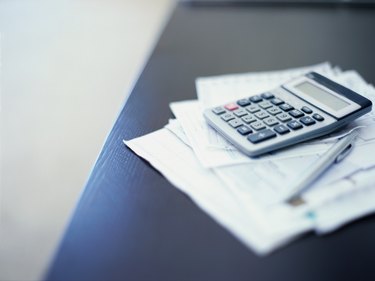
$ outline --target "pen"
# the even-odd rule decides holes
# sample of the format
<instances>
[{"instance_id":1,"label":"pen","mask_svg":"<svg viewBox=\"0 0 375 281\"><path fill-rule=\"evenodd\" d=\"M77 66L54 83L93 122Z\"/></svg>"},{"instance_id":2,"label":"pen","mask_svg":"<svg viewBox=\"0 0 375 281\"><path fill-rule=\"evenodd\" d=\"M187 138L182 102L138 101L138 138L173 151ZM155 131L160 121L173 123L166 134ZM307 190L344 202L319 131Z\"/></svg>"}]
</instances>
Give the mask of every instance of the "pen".
<instances>
[{"instance_id":1,"label":"pen","mask_svg":"<svg viewBox=\"0 0 375 281\"><path fill-rule=\"evenodd\" d=\"M332 165L339 162L345 158L353 148L353 143L358 134L358 131L354 131L338 140L322 157L315 162L299 176L296 180L293 185L293 189L289 191L284 200L284 201L288 201L293 199L297 197L300 193L311 185L315 179L328 169Z\"/></svg>"}]
</instances>

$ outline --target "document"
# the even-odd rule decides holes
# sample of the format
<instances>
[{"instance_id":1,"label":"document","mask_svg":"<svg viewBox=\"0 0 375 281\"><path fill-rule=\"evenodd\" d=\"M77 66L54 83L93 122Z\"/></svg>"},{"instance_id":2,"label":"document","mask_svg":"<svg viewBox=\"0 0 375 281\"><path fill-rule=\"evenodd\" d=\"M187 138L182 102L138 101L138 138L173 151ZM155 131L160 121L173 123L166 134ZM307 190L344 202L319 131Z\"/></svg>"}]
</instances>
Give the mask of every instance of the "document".
<instances>
[{"instance_id":1,"label":"document","mask_svg":"<svg viewBox=\"0 0 375 281\"><path fill-rule=\"evenodd\" d=\"M272 72L237 74L197 79L198 100L171 103L170 107L176 118L170 120L165 127L147 135L124 142L128 147L162 173L171 183L189 196L197 205L258 255L265 255L288 243L300 235L309 231L314 231L320 235L328 233L351 221L375 211L375 159L369 151L375 151L375 117L373 111L363 116L339 132L256 158L250 158L244 155L207 125L202 115L202 109L207 106L212 106L243 97L246 90L246 96L275 87L284 81L313 69L364 95L375 103L375 90L373 86L366 83L356 71L343 71L326 63L310 67ZM281 200L290 189L297 176L308 168L341 137L356 129L360 133L355 142L353 151L339 165L335 164L324 174L294 202L285 202Z\"/></svg>"},{"instance_id":2,"label":"document","mask_svg":"<svg viewBox=\"0 0 375 281\"><path fill-rule=\"evenodd\" d=\"M138 155L145 159L166 177L172 184L191 197L194 202L201 208L208 213L219 223L257 253L261 255L266 254L283 245L299 234L312 229L313 222L305 216L299 216L283 221L274 221L266 219L266 215L254 208L250 214L244 211L242 203L239 203L238 198L215 174L212 170L202 167L188 146L168 130L164 128L145 136L128 141L123 142ZM279 224L283 226L278 228Z\"/></svg>"}]
</instances>

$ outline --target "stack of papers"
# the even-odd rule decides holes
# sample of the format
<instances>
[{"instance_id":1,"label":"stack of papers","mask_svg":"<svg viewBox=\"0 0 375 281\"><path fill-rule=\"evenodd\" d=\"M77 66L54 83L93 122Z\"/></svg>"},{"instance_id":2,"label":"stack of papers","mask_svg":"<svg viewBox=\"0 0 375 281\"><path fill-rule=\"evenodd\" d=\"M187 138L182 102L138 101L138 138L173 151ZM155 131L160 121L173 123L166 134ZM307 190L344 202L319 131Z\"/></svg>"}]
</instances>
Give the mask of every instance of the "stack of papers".
<instances>
[{"instance_id":1,"label":"stack of papers","mask_svg":"<svg viewBox=\"0 0 375 281\"><path fill-rule=\"evenodd\" d=\"M328 233L353 220L375 211L375 158L367 152L375 150L375 115L370 112L343 129L330 135L256 158L249 158L237 150L206 123L202 115L203 109L270 90L291 79L313 70L348 87L366 97L375 103L375 88L369 84L355 71L343 71L326 63L295 69L270 72L249 73L200 78L196 79L197 99L171 103L170 107L176 118L172 120L163 128L141 137L124 141L127 146L157 169L176 187L186 194L203 210L255 252L260 255L264 255L291 241L303 233L314 230L318 235ZM291 188L296 176L303 172L335 143L337 139L356 129L359 133L352 153L339 164L335 165L302 194L301 199L292 203L286 203L282 199Z\"/></svg>"}]
</instances>

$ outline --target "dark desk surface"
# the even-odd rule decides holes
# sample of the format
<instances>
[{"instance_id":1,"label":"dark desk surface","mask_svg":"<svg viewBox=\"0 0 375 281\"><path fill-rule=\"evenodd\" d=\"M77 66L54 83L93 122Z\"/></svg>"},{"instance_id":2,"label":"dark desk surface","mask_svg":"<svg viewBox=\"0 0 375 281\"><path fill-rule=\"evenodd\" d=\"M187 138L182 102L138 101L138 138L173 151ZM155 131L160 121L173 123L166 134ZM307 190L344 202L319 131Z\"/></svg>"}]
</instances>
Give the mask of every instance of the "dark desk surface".
<instances>
[{"instance_id":1,"label":"dark desk surface","mask_svg":"<svg viewBox=\"0 0 375 281\"><path fill-rule=\"evenodd\" d=\"M92 173L56 256L46 277L50 280L179 280L184 279L216 280L261 279L265 280L340 279L351 278L356 279L375 278L373 263L375 259L375 216L370 216L348 226L333 234L321 238L308 234L290 245L264 258L259 258L203 212L186 196L175 188L146 162L136 156L122 144L122 139L130 139L161 128L171 116L168 106L169 102L195 97L194 78L203 76L235 72L275 70L314 64L328 60L346 69L356 69L370 82L375 83L374 53L375 49L375 9L338 7L226 7L190 7L179 4L175 11L108 138Z\"/></svg>"}]
</instances>

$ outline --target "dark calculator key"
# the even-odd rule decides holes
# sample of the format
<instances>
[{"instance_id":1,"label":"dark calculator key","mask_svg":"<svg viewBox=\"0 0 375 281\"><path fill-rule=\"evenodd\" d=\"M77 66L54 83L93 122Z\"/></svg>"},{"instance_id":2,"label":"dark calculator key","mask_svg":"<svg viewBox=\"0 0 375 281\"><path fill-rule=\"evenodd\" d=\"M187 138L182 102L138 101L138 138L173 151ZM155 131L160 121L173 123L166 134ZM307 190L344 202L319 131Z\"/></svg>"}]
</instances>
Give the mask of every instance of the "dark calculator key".
<instances>
[{"instance_id":1,"label":"dark calculator key","mask_svg":"<svg viewBox=\"0 0 375 281\"><path fill-rule=\"evenodd\" d=\"M218 115L225 113L227 111L222 107L214 107L216 108L212 109L212 112Z\"/></svg>"},{"instance_id":2,"label":"dark calculator key","mask_svg":"<svg viewBox=\"0 0 375 281\"><path fill-rule=\"evenodd\" d=\"M243 125L236 130L242 135L247 135L251 133L252 131L250 128L244 125Z\"/></svg>"},{"instance_id":3,"label":"dark calculator key","mask_svg":"<svg viewBox=\"0 0 375 281\"><path fill-rule=\"evenodd\" d=\"M237 104L243 107L250 105L250 101L247 99L241 99L237 101Z\"/></svg>"},{"instance_id":4,"label":"dark calculator key","mask_svg":"<svg viewBox=\"0 0 375 281\"><path fill-rule=\"evenodd\" d=\"M256 103L257 103L261 101L262 101L262 99L259 95L255 95L255 96L250 97L250 101Z\"/></svg>"},{"instance_id":5,"label":"dark calculator key","mask_svg":"<svg viewBox=\"0 0 375 281\"><path fill-rule=\"evenodd\" d=\"M304 105L301 109L304 113L309 114L311 114L313 112L309 107L305 106Z\"/></svg>"},{"instance_id":6,"label":"dark calculator key","mask_svg":"<svg viewBox=\"0 0 375 281\"><path fill-rule=\"evenodd\" d=\"M245 109L241 108L238 109L234 111L233 110L234 115L238 116L236 117L241 117L247 115L247 111Z\"/></svg>"},{"instance_id":7,"label":"dark calculator key","mask_svg":"<svg viewBox=\"0 0 375 281\"><path fill-rule=\"evenodd\" d=\"M273 131L269 129L266 129L254 134L248 136L248 140L253 143L258 143L272 138L276 137L276 133Z\"/></svg>"},{"instance_id":8,"label":"dark calculator key","mask_svg":"<svg viewBox=\"0 0 375 281\"><path fill-rule=\"evenodd\" d=\"M232 111L237 109L239 108L237 104L235 103L230 103L224 106L224 107L228 110Z\"/></svg>"},{"instance_id":9,"label":"dark calculator key","mask_svg":"<svg viewBox=\"0 0 375 281\"><path fill-rule=\"evenodd\" d=\"M274 95L273 94L269 92L264 92L266 93L261 94L261 97L264 99L269 99L274 98Z\"/></svg>"},{"instance_id":10,"label":"dark calculator key","mask_svg":"<svg viewBox=\"0 0 375 281\"><path fill-rule=\"evenodd\" d=\"M274 128L274 130L278 133L282 135L283 134L285 134L291 131L284 125L279 124L281 125L276 125Z\"/></svg>"},{"instance_id":11,"label":"dark calculator key","mask_svg":"<svg viewBox=\"0 0 375 281\"><path fill-rule=\"evenodd\" d=\"M324 120L324 119L325 118L320 115L316 113L311 116L315 119L315 120L320 121L320 122Z\"/></svg>"},{"instance_id":12,"label":"dark calculator key","mask_svg":"<svg viewBox=\"0 0 375 281\"><path fill-rule=\"evenodd\" d=\"M276 105L280 105L284 103L284 101L278 98L273 98L271 101L272 104Z\"/></svg>"},{"instance_id":13,"label":"dark calculator key","mask_svg":"<svg viewBox=\"0 0 375 281\"><path fill-rule=\"evenodd\" d=\"M288 121L287 126L290 128L294 130L297 130L302 128L303 127L298 121L294 120L289 122Z\"/></svg>"},{"instance_id":14,"label":"dark calculator key","mask_svg":"<svg viewBox=\"0 0 375 281\"><path fill-rule=\"evenodd\" d=\"M281 105L278 107L284 111L286 111L286 112L294 109L294 107L289 104L285 104L287 103Z\"/></svg>"},{"instance_id":15,"label":"dark calculator key","mask_svg":"<svg viewBox=\"0 0 375 281\"><path fill-rule=\"evenodd\" d=\"M292 116L292 117L297 118L304 116L304 115L305 114L300 111L296 109L293 110L288 113Z\"/></svg>"},{"instance_id":16,"label":"dark calculator key","mask_svg":"<svg viewBox=\"0 0 375 281\"><path fill-rule=\"evenodd\" d=\"M314 124L317 122L314 119L308 116L304 116L306 117L302 117L299 121L303 124L307 126L309 126Z\"/></svg>"},{"instance_id":17,"label":"dark calculator key","mask_svg":"<svg viewBox=\"0 0 375 281\"><path fill-rule=\"evenodd\" d=\"M226 113L221 115L221 119L225 120L223 121L228 121L233 119L236 117L231 113Z\"/></svg>"},{"instance_id":18,"label":"dark calculator key","mask_svg":"<svg viewBox=\"0 0 375 281\"><path fill-rule=\"evenodd\" d=\"M244 124L240 121L241 120L235 119L228 122L228 123L231 127L236 128Z\"/></svg>"}]
</instances>

